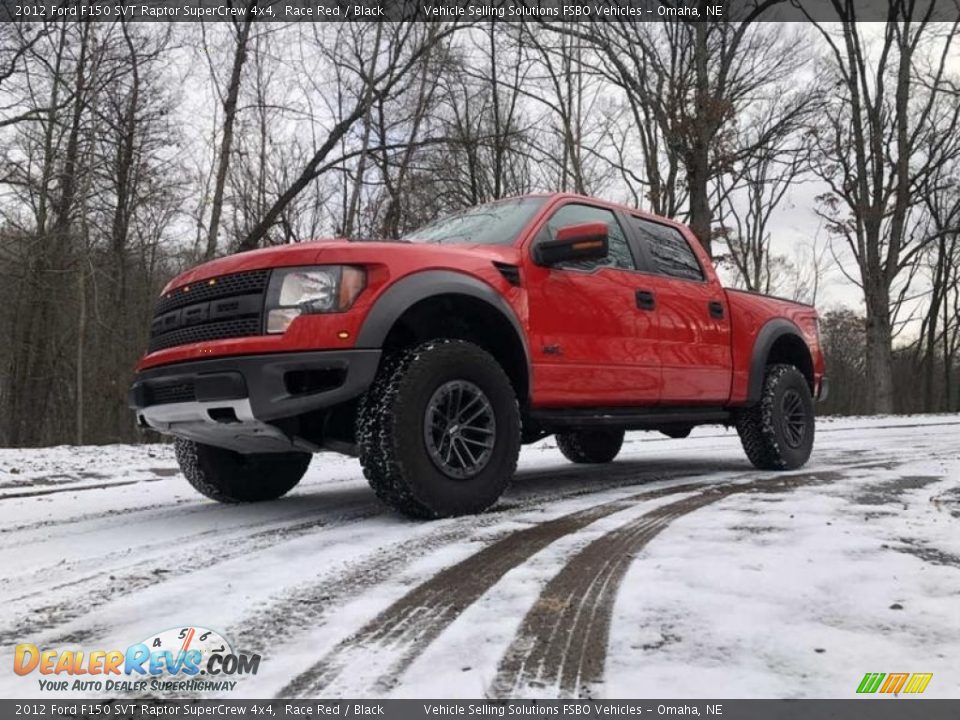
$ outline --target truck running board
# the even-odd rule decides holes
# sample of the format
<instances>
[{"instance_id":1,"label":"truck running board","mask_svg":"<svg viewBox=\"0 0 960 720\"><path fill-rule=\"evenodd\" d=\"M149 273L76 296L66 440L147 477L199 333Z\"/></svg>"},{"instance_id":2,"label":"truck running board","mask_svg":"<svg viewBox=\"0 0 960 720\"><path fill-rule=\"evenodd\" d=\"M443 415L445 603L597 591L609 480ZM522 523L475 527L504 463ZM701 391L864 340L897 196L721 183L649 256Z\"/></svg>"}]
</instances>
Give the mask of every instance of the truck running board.
<instances>
[{"instance_id":1,"label":"truck running board","mask_svg":"<svg viewBox=\"0 0 960 720\"><path fill-rule=\"evenodd\" d=\"M705 424L728 424L732 422L732 412L721 407L695 407L665 406L660 407L574 408L551 408L531 411L529 415L534 424L548 431L553 431L557 429L591 427L613 427L631 430L658 430L665 427L690 426Z\"/></svg>"}]
</instances>

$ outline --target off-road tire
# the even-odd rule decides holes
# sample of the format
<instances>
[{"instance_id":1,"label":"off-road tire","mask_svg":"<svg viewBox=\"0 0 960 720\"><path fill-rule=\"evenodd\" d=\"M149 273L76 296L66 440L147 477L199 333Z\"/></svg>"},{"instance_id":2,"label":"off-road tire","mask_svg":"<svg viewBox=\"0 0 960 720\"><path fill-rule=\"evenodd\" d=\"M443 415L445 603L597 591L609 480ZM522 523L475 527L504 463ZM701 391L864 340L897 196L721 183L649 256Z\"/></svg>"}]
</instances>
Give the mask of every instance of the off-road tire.
<instances>
[{"instance_id":1,"label":"off-road tire","mask_svg":"<svg viewBox=\"0 0 960 720\"><path fill-rule=\"evenodd\" d=\"M605 430L593 429L589 430L577 430L556 434L557 446L565 457L572 462L583 464L599 464L608 463L615 459L622 447L624 436L624 430Z\"/></svg>"},{"instance_id":2,"label":"off-road tire","mask_svg":"<svg viewBox=\"0 0 960 720\"><path fill-rule=\"evenodd\" d=\"M746 456L756 468L767 470L785 470L798 468L806 463L812 451L815 432L814 409L810 388L804 375L793 365L775 364L767 367L760 402L738 413L736 425ZM793 393L798 400L806 424L800 442L791 442L784 426L784 398L789 393Z\"/></svg>"},{"instance_id":3,"label":"off-road tire","mask_svg":"<svg viewBox=\"0 0 960 720\"><path fill-rule=\"evenodd\" d=\"M229 450L182 439L175 439L175 454L182 472L190 484L203 495L222 503L234 503L257 502L276 499L286 494L300 481L309 466L312 456L307 453L267 453L246 455Z\"/></svg>"},{"instance_id":4,"label":"off-road tire","mask_svg":"<svg viewBox=\"0 0 960 720\"><path fill-rule=\"evenodd\" d=\"M387 505L409 517L429 519L478 513L493 505L506 488L515 471L520 449L520 419L518 403L509 378L496 360L479 346L462 340L436 339L396 353L384 360L376 378L359 406L357 434L359 455L365 476L378 497ZM441 470L430 456L424 434L424 420L430 398L443 384L455 380L467 381L480 388L489 401L495 420L494 444L487 464L474 476L464 479L453 478Z\"/></svg>"}]
</instances>

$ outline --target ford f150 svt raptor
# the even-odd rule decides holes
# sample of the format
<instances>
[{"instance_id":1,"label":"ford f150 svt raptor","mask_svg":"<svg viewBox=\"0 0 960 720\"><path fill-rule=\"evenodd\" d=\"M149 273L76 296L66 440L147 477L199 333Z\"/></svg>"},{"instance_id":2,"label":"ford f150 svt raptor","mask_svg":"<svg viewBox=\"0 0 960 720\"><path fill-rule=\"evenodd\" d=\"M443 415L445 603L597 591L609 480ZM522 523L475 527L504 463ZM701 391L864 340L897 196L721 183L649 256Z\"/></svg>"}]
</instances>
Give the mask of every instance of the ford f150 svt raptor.
<instances>
[{"instance_id":1,"label":"ford f150 svt raptor","mask_svg":"<svg viewBox=\"0 0 960 720\"><path fill-rule=\"evenodd\" d=\"M435 222L397 241L319 241L253 251L211 261L179 276L162 293L150 331L149 352L140 363L129 397L141 425L176 437L176 455L186 478L199 492L225 503L275 499L297 485L314 453L325 448L358 455L367 479L382 501L411 516L433 518L481 511L497 501L515 471L520 446L554 433L561 452L575 463L606 463L617 457L626 429L654 430L682 438L700 423L735 424L750 462L762 469L789 469L807 462L814 439L813 399L827 392L815 310L809 306L721 287L707 255L687 227L631 209L574 194L519 197L474 207Z\"/></svg>"}]
</instances>

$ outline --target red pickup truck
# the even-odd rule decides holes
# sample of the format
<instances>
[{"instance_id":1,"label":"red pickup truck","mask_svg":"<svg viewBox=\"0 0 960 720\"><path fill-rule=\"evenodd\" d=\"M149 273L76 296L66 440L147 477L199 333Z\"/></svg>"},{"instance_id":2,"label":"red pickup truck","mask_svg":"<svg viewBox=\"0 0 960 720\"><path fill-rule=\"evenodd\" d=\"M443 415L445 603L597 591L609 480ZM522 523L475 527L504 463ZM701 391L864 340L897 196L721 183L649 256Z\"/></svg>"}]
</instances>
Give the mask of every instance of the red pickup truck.
<instances>
[{"instance_id":1,"label":"red pickup truck","mask_svg":"<svg viewBox=\"0 0 960 720\"><path fill-rule=\"evenodd\" d=\"M529 195L474 207L439 220L396 241L318 241L254 251L211 261L179 276L165 288L151 326L149 345L129 394L141 426L176 436L176 455L187 480L203 494L225 503L277 499L300 481L314 452L331 450L358 455L368 481L382 501L410 516L431 518L479 512L496 502L514 473L521 445L554 434L561 452L575 463L606 463L619 454L625 430L655 430L680 439L701 423L735 425L751 463L766 470L797 468L808 460L814 439L813 397L824 398L827 387L814 307L721 287L707 254L684 225L603 201L570 194Z\"/></svg>"}]
</instances>

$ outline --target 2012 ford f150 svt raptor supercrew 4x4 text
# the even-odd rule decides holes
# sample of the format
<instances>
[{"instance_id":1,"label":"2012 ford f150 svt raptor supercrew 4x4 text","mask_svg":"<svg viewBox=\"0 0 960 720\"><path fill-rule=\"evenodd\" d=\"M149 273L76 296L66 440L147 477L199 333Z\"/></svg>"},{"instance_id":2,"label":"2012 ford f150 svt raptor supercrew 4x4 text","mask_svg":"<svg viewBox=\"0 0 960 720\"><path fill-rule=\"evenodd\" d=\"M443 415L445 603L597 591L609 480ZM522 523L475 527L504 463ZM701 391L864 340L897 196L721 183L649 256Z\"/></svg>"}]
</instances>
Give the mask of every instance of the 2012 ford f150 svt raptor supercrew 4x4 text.
<instances>
[{"instance_id":1,"label":"2012 ford f150 svt raptor supercrew 4x4 text","mask_svg":"<svg viewBox=\"0 0 960 720\"><path fill-rule=\"evenodd\" d=\"M827 392L815 310L810 306L722 287L707 255L687 227L628 208L574 194L524 196L475 207L439 220L397 241L319 241L242 253L206 263L174 279L162 293L150 331L149 352L140 363L129 397L141 425L176 437L176 455L186 478L201 493L223 502L263 501L284 495L301 479L315 451L332 450L358 455L368 481L382 501L410 516L431 518L483 511L497 500L514 474L520 446L554 433L561 452L575 463L606 463L618 455L626 429L646 429L684 438L696 424L735 424L750 462L762 469L790 469L806 463L814 440L814 400Z\"/></svg>"}]
</instances>

